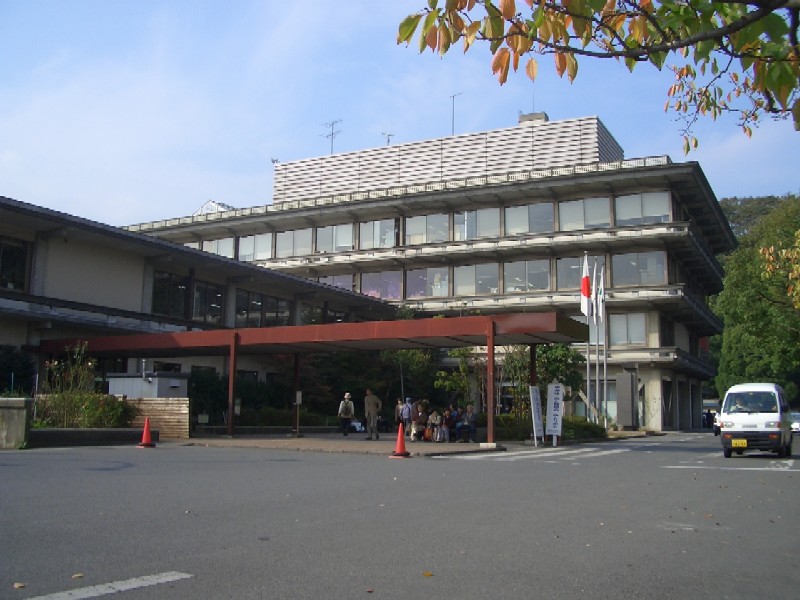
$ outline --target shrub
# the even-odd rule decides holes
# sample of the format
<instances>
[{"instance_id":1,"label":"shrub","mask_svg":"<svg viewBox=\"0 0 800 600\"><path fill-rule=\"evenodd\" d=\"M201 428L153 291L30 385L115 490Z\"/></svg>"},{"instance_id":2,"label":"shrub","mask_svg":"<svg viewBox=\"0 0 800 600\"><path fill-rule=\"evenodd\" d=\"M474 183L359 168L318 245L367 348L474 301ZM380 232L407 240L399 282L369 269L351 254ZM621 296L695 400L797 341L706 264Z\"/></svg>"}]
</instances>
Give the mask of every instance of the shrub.
<instances>
[{"instance_id":1,"label":"shrub","mask_svg":"<svg viewBox=\"0 0 800 600\"><path fill-rule=\"evenodd\" d=\"M107 428L130 427L133 420L139 412L136 406L126 400L94 392L84 392L77 391L51 394L37 397L35 404L35 427L81 428Z\"/></svg>"}]
</instances>

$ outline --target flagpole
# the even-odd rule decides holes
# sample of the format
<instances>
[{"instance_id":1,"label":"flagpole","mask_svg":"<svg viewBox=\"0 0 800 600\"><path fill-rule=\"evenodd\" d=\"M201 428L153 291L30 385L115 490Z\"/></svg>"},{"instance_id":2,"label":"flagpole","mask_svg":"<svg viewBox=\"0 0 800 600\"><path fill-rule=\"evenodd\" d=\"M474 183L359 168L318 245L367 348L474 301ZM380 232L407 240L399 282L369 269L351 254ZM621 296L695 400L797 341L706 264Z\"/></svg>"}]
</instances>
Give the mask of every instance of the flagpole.
<instances>
[{"instance_id":1,"label":"flagpole","mask_svg":"<svg viewBox=\"0 0 800 600\"><path fill-rule=\"evenodd\" d=\"M598 299L597 276L597 260L595 257L593 266L591 306L592 304L592 316L595 327L595 334L596 338L595 349L595 405L596 411L594 417L595 424L600 422L600 414L601 402L599 382L600 371L599 366L599 335L598 312Z\"/></svg>"},{"instance_id":2,"label":"flagpole","mask_svg":"<svg viewBox=\"0 0 800 600\"><path fill-rule=\"evenodd\" d=\"M588 273L588 252L584 252L584 257L581 282L581 311L586 317L587 326L590 326L589 316L590 310L589 298L591 294ZM591 398L590 391L591 377L590 373L591 361L591 352L590 339L587 339L586 356L586 413L587 421L591 421Z\"/></svg>"}]
</instances>

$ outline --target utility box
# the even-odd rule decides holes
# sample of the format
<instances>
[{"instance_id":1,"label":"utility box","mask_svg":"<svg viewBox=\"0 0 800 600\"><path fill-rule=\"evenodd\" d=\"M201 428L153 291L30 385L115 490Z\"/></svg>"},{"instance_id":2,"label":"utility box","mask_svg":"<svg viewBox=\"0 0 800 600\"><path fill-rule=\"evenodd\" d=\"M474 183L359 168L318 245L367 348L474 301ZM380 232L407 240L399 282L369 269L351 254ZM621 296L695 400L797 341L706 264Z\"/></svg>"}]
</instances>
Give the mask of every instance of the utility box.
<instances>
[{"instance_id":1,"label":"utility box","mask_svg":"<svg viewBox=\"0 0 800 600\"><path fill-rule=\"evenodd\" d=\"M111 373L106 376L109 388L108 393L115 396L124 396L131 399L138 398L186 398L188 394L188 374L165 372L151 372L143 374Z\"/></svg>"},{"instance_id":2,"label":"utility box","mask_svg":"<svg viewBox=\"0 0 800 600\"><path fill-rule=\"evenodd\" d=\"M17 449L24 448L28 442L33 406L33 399L19 398L0 398L0 449Z\"/></svg>"}]
</instances>

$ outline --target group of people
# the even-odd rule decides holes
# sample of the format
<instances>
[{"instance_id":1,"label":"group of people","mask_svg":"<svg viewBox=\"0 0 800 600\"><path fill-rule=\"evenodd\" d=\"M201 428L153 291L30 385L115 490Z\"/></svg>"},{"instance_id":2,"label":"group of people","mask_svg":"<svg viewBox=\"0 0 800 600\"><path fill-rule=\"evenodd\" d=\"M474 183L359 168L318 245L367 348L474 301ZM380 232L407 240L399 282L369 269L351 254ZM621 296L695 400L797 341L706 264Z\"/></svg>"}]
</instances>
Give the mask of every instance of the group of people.
<instances>
[{"instance_id":1,"label":"group of people","mask_svg":"<svg viewBox=\"0 0 800 600\"><path fill-rule=\"evenodd\" d=\"M407 397L404 403L399 397L395 409L395 419L397 426L402 425L405 436L412 441L447 442L476 442L476 415L471 404L463 408L452 405L440 412L435 408L428 410L426 401L413 402L411 397ZM365 426L368 440L378 440L380 431L386 431L388 424L381 414L382 400L367 388L364 401ZM338 411L342 435L348 436L355 418L355 407L351 395L348 391L340 403Z\"/></svg>"},{"instance_id":2,"label":"group of people","mask_svg":"<svg viewBox=\"0 0 800 600\"><path fill-rule=\"evenodd\" d=\"M365 423L367 435L366 440L379 439L380 422L382 418L381 414L382 402L379 397L374 394L371 389L366 389L364 404ZM341 429L343 436L347 436L355 418L355 409L351 394L348 391L340 403L338 411L338 416L340 420Z\"/></svg>"},{"instance_id":3,"label":"group of people","mask_svg":"<svg viewBox=\"0 0 800 600\"><path fill-rule=\"evenodd\" d=\"M445 409L440 413L434 408L428 413L425 402L412 402L411 398L407 397L404 404L399 398L395 410L395 418L397 423L403 425L405 435L413 441L448 442L476 442L476 415L471 404L462 409L451 404L449 408Z\"/></svg>"}]
</instances>

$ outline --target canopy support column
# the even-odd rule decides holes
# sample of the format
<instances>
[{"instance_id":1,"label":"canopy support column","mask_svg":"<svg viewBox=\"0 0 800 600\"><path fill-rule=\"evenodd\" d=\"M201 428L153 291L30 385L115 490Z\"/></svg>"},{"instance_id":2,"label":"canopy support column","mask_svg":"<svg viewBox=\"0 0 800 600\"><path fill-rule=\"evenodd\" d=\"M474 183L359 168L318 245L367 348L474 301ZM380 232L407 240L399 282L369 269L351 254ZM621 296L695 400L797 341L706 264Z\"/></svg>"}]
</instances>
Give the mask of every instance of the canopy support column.
<instances>
[{"instance_id":1,"label":"canopy support column","mask_svg":"<svg viewBox=\"0 0 800 600\"><path fill-rule=\"evenodd\" d=\"M227 433L230 437L234 435L235 401L235 380L237 368L237 359L239 343L239 333L234 331L229 347L228 376L228 406L227 429Z\"/></svg>"}]
</instances>

